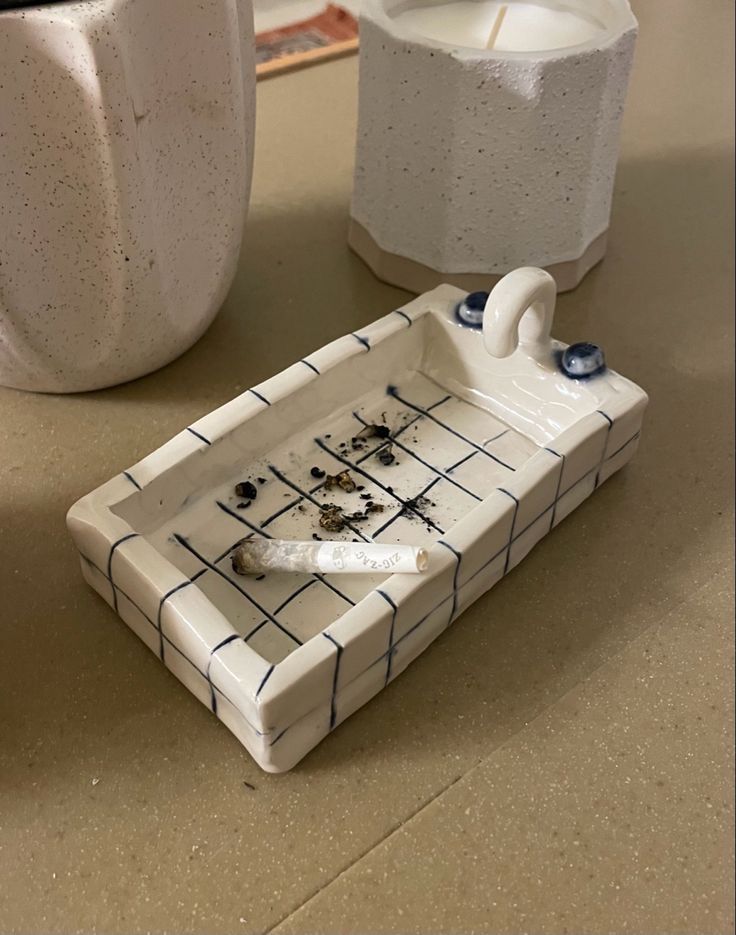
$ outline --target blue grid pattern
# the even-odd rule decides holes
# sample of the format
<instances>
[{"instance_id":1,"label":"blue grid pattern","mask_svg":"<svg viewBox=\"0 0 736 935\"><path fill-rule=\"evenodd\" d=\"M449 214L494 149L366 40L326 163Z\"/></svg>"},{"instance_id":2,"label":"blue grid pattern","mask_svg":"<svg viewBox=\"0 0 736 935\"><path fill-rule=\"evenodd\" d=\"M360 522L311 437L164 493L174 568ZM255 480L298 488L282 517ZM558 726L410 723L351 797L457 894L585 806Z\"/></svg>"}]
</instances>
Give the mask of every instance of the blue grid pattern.
<instances>
[{"instance_id":1,"label":"blue grid pattern","mask_svg":"<svg viewBox=\"0 0 736 935\"><path fill-rule=\"evenodd\" d=\"M452 484L478 501L484 499L471 491L455 480L439 468L432 465L427 461L422 458L395 437L388 441L382 447L390 445L399 447L403 452L434 472L447 480ZM352 415L360 422L363 427L367 427L370 424L355 411Z\"/></svg>"},{"instance_id":2,"label":"blue grid pattern","mask_svg":"<svg viewBox=\"0 0 736 935\"><path fill-rule=\"evenodd\" d=\"M453 467L445 470L432 464L427 458L414 452L408 444L404 444L401 437L414 426L431 419L454 437L461 439L471 455L486 451L442 420L433 413L449 401L461 402L451 394L442 393L439 398L421 405L413 400L399 396L395 388L389 388L388 395L396 398L410 413L401 426L393 431L389 439L376 439L374 446L366 439L366 448L350 457L327 442L328 436L314 440L320 449L380 491L396 505L395 511L369 535L348 519L346 526L357 540L370 541L384 533L402 516L412 516L440 538L445 532L444 527L417 505L417 500L427 495L439 481L446 482L477 502L484 498L451 476ZM304 639L278 616L291 602L305 592L308 584L318 582L340 599L342 608L347 609L356 603L332 581L320 574L312 575L306 584L298 584L274 610L267 607L252 594L247 585L248 578L233 578L228 571L218 566L240 540L233 541L222 554L212 560L187 536L174 532L172 539L202 566L185 581L172 590L171 594L206 574L216 576L254 608L260 618L240 635L247 642L274 627L288 643L275 650L278 654L303 645ZM218 509L248 529L245 538L256 535L271 538L268 527L283 515L305 503L320 509L319 491L325 487L324 479L313 485L303 485L289 476L275 464L269 464L268 470L272 478L280 482L294 495L257 524L221 500L215 500ZM409 461L426 468L431 479L410 496L397 494L391 485L379 479L366 462L388 445L395 445ZM168 594L160 602L157 624L160 635L160 655L164 657L165 643L160 625L161 613ZM353 415L361 430L370 423L356 411ZM209 439L192 429L191 433L207 444ZM255 389L253 394L267 404L267 399ZM353 335L362 344L367 344L360 335ZM507 429L495 435L492 441L506 433ZM437 388L435 384L425 380L426 386ZM270 659L266 655L267 661L278 662L276 657ZM309 367L315 369L308 360L303 362Z\"/></svg>"},{"instance_id":3,"label":"blue grid pattern","mask_svg":"<svg viewBox=\"0 0 736 935\"><path fill-rule=\"evenodd\" d=\"M277 614L303 592L318 583L334 592L349 607L355 603L322 575L316 574L296 589L271 613L240 585L216 566L234 549L235 542L217 558L211 561L194 548L185 536L175 535L176 541L202 563L202 568L167 592L160 601L155 622L113 580L113 555L124 542L136 537L138 533L129 533L111 545L106 573L83 554L82 559L110 582L116 611L118 593L122 594L159 634L159 655L164 662L165 647L171 647L189 663L209 685L212 711L217 712L217 693L229 699L212 684L209 671L213 656L219 649L237 639L248 639L270 622L298 646L303 642L277 619ZM510 472L516 469L435 416L432 411L454 397L447 395L425 408L402 397L395 388L389 387L389 394L417 414L393 434L359 457L348 459L321 439L314 439L320 448L391 496L398 503L399 511L373 533L373 538L406 512L410 512L441 535L445 532L428 517L360 466L387 444L394 444L413 460L422 464L437 476L414 498L424 495L441 480L448 481L476 500L483 499L450 476L457 467L478 455L485 455ZM212 648L206 671L201 671L163 631L161 617L165 602L181 589L196 581L207 573L217 574L235 589L263 615L262 623L243 637L233 634ZM422 419L428 419L461 440L473 450L444 470L433 465L399 441L398 437ZM560 490L566 458L548 446L547 451L560 458L560 470L553 502L520 531L515 530L519 500L501 486L496 487L515 501L515 505L509 539L506 545L484 563L461 587L465 587L505 552L504 575L508 571L512 545L541 517L550 512L550 529L554 526L557 503L595 471L595 488L599 485L601 468L640 436L637 432L614 452L563 491ZM397 609L395 602L381 588L375 589L393 608L388 650L366 668L386 658L386 683L390 680L392 659L397 647L447 601L451 600L448 626L454 618L458 601L458 577L463 555L440 538L438 542L455 555L456 561L452 592L395 642L394 631ZM249 529L248 535L270 536L264 528L279 516L304 501L321 506L313 495L325 485L323 481L308 490L300 487L274 465L269 465L272 475L298 495L257 526L219 500L215 502L218 508ZM336 697L339 667L343 647L328 631L321 634L335 645L336 654L330 723L331 729L336 723ZM272 662L255 694L260 694L276 667ZM130 472L123 472L135 489L142 489ZM614 423L605 412L598 412L608 423L608 438ZM349 528L364 541L370 541L356 527ZM484 444L488 444L510 431L506 428ZM355 412L354 417L364 426L370 424ZM271 741L272 746L287 732L288 727ZM253 389L253 394L266 404L271 403ZM211 444L205 437L190 429L204 443ZM369 343L358 335L353 336L370 349ZM302 361L310 368L317 369L307 361Z\"/></svg>"},{"instance_id":4,"label":"blue grid pattern","mask_svg":"<svg viewBox=\"0 0 736 935\"><path fill-rule=\"evenodd\" d=\"M450 433L461 439L465 443L479 452L511 471L517 470L491 453L485 448L476 444L475 442L466 437L451 426L439 419L428 409L423 408L414 404L400 396L395 387L389 387L389 394L406 406L417 411L420 415L425 416Z\"/></svg>"},{"instance_id":5,"label":"blue grid pattern","mask_svg":"<svg viewBox=\"0 0 736 935\"><path fill-rule=\"evenodd\" d=\"M368 471L361 467L357 461L352 461L341 454L336 450L331 449L323 439L317 437L315 441L322 450L338 460L348 468L354 471L372 483L399 503L404 511L410 512L419 518L428 526L434 529L441 534L444 532L439 526L407 500L396 494L392 488L384 484ZM361 536L366 541L366 537Z\"/></svg>"},{"instance_id":6,"label":"blue grid pattern","mask_svg":"<svg viewBox=\"0 0 736 935\"><path fill-rule=\"evenodd\" d=\"M375 589L392 607L392 620L388 647L384 653L366 665L366 670L383 659L387 659L387 671L385 685L390 680L391 662L398 646L414 633L438 610L448 601L452 601L447 627L452 623L457 604L458 594L489 567L493 562L506 552L506 559L503 575L507 573L511 549L514 543L541 518L556 507L557 502L594 474L598 476L601 468L639 438L641 432L637 431L611 455L601 459L599 463L589 470L565 490L558 493L553 502L536 516L521 531L515 532L513 523L508 541L504 546L486 560L464 583L462 587L458 587L458 577L463 555L440 539L440 543L454 553L457 560L451 593L440 600L433 608L396 640L394 640L394 626L398 609L390 596L380 589ZM336 702L337 669L336 668L331 703L331 712L336 710ZM272 747L289 729L287 726L270 744ZM336 641L326 631L324 635L337 645ZM331 728L335 726L333 721Z\"/></svg>"},{"instance_id":7,"label":"blue grid pattern","mask_svg":"<svg viewBox=\"0 0 736 935\"><path fill-rule=\"evenodd\" d=\"M192 583L198 576L184 582L169 591L161 600L159 607L157 623L153 621L133 598L103 570L86 555L80 552L80 557L89 567L97 572L110 583L113 594L116 595L115 604L117 608L117 594L122 595L158 633L162 648L164 644L172 649L196 672L207 682L211 693L211 707L213 712L217 713L216 698L218 694L236 708L235 703L219 688L212 683L209 672L212 657L217 650L238 638L236 634L224 640L211 650L210 657L206 671L201 670L193 661L177 644L164 634L161 625L161 609L168 598L182 588ZM274 667L264 676L263 685ZM161 659L165 662L163 648L161 652ZM261 734L254 726L250 725L256 733Z\"/></svg>"},{"instance_id":8,"label":"blue grid pattern","mask_svg":"<svg viewBox=\"0 0 736 935\"><path fill-rule=\"evenodd\" d=\"M171 594L207 573L212 573L218 576L253 605L262 616L262 620L241 637L248 643L269 624L276 627L296 648L303 644L302 640L278 618L278 614L305 590L307 585L318 581L343 601L346 609L356 603L323 575L314 573L307 584L301 585L289 594L274 611L270 611L251 595L246 586L247 579L234 580L227 572L216 566L228 555L241 539L237 540L215 559L210 560L185 536L174 532L173 539L201 564L200 570L191 576L190 582L183 582L171 591ZM314 496L326 485L323 480L308 488L300 486L274 465L269 465L268 469L273 476L296 494L259 524L255 524L220 500L214 501L221 511L248 529L245 539L254 535L272 538L266 528L278 518L305 501L319 508L322 502ZM348 521L345 526L361 541L372 541L358 527ZM416 415L393 434L399 435L406 431L422 417ZM379 450L386 443L382 441L372 449L362 454L360 461L365 461ZM369 480L375 480L370 473L356 465L353 469ZM434 408L453 397L445 395L429 408ZM400 510L381 529L388 526L400 515ZM159 631L161 611L168 595L162 600L159 610ZM394 496L397 503L403 508L406 502ZM424 516L419 517L429 525L433 525ZM164 641L161 637L161 650L163 659ZM435 524L432 528L441 533L441 528ZM426 493L427 487L420 494Z\"/></svg>"}]
</instances>

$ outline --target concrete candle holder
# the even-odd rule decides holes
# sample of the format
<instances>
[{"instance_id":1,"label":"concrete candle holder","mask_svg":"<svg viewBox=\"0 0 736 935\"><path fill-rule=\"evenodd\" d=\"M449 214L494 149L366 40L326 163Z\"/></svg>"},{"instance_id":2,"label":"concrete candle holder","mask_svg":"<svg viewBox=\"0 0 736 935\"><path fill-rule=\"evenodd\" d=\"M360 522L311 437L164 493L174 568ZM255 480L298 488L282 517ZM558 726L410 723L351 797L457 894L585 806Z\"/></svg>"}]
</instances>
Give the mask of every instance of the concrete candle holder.
<instances>
[{"instance_id":1,"label":"concrete candle holder","mask_svg":"<svg viewBox=\"0 0 736 935\"><path fill-rule=\"evenodd\" d=\"M569 0L566 9L594 19L590 38L565 48L530 51L472 48L423 36L406 13L417 9L400 0L366 0L361 17L359 129L349 243L381 279L420 293L447 281L468 291L480 290L516 266L529 264L545 268L554 276L559 291L573 288L605 252L622 112L638 26L626 0ZM438 32L446 36L452 11L445 3ZM489 6L480 2L454 4L459 7Z\"/></svg>"}]
</instances>

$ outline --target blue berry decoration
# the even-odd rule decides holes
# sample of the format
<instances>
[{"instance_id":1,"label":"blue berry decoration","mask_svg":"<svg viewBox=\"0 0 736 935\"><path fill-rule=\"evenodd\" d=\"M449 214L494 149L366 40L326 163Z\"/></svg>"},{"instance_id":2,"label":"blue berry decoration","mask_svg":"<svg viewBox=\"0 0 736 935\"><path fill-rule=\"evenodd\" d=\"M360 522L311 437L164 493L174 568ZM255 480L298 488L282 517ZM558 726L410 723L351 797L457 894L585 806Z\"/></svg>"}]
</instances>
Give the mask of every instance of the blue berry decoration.
<instances>
[{"instance_id":1,"label":"blue berry decoration","mask_svg":"<svg viewBox=\"0 0 736 935\"><path fill-rule=\"evenodd\" d=\"M560 363L563 373L573 379L585 379L601 373L606 369L605 357L602 349L597 345L586 342L580 342L571 345L563 352Z\"/></svg>"},{"instance_id":2,"label":"blue berry decoration","mask_svg":"<svg viewBox=\"0 0 736 935\"><path fill-rule=\"evenodd\" d=\"M485 306L488 299L489 293L480 291L468 294L455 308L455 315L458 321L463 325L475 328L481 328Z\"/></svg>"}]
</instances>

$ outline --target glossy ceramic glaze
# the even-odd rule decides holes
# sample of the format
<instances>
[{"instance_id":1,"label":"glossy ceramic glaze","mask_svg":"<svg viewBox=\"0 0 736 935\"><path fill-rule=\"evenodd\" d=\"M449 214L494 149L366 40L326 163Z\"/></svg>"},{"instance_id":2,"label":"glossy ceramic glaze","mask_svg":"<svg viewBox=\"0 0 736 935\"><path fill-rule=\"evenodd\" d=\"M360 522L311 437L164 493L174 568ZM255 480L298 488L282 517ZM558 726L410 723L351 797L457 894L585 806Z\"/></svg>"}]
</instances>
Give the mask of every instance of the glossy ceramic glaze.
<instances>
[{"instance_id":1,"label":"glossy ceramic glaze","mask_svg":"<svg viewBox=\"0 0 736 935\"><path fill-rule=\"evenodd\" d=\"M250 186L255 115L255 73L251 0L72 0L0 11L0 384L26 390L64 392L94 389L132 379L160 367L190 347L212 321L228 291L237 263Z\"/></svg>"},{"instance_id":2,"label":"glossy ceramic glaze","mask_svg":"<svg viewBox=\"0 0 736 935\"><path fill-rule=\"evenodd\" d=\"M471 603L520 562L529 550L602 482L631 458L637 446L647 395L611 369L587 379L569 379L559 367L564 346L549 337L555 294L546 275L538 270L518 270L489 296L483 328L463 325L455 312L466 295L451 286L440 286L358 332L338 339L186 428L163 447L75 504L67 523L81 555L82 574L151 649L232 730L266 771L289 769L325 735L394 678ZM305 540L324 533L319 521L324 502L337 504L350 518L369 500L381 508L328 537L423 546L429 550L429 569L421 575L279 574L244 578L233 573L229 553L246 535ZM359 490L328 489L314 471L332 474L348 469ZM389 426L391 438L357 435L367 425ZM252 481L257 495L247 500L235 494L236 483Z\"/></svg>"}]
</instances>

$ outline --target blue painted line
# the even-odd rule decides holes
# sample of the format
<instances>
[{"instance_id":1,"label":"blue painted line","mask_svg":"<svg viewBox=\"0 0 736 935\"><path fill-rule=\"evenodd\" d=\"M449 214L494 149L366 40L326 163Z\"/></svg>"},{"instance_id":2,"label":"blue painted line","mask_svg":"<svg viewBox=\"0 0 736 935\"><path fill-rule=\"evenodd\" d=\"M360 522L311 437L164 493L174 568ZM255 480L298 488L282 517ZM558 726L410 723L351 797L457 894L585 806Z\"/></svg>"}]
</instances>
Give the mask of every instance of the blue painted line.
<instances>
[{"instance_id":1,"label":"blue painted line","mask_svg":"<svg viewBox=\"0 0 736 935\"><path fill-rule=\"evenodd\" d=\"M438 602L432 610L425 615L411 627L400 637L396 641L394 648L399 647L401 643L414 633L421 626L438 610L453 597L452 593Z\"/></svg>"},{"instance_id":2,"label":"blue painted line","mask_svg":"<svg viewBox=\"0 0 736 935\"><path fill-rule=\"evenodd\" d=\"M474 457L478 454L478 450L473 450L473 451L456 462L447 469L445 473L449 474L463 464ZM482 447L484 448L495 441L508 433L510 429L505 429L484 442Z\"/></svg>"},{"instance_id":3,"label":"blue painted line","mask_svg":"<svg viewBox=\"0 0 736 935\"><path fill-rule=\"evenodd\" d=\"M549 529L550 532L554 526L556 514L556 509L560 494L560 488L565 466L565 456L545 445L545 449L549 452L560 459L560 469L554 500L552 506L552 511Z\"/></svg>"},{"instance_id":4,"label":"blue painted line","mask_svg":"<svg viewBox=\"0 0 736 935\"><path fill-rule=\"evenodd\" d=\"M594 483L594 491L599 486L600 480L600 470L604 462L605 454L606 449L612 428L613 428L614 422L607 414L600 410L595 410L608 422L608 427L606 437L603 448L603 453L601 457L601 461L598 467Z\"/></svg>"},{"instance_id":5,"label":"blue painted line","mask_svg":"<svg viewBox=\"0 0 736 935\"><path fill-rule=\"evenodd\" d=\"M428 412L430 412L454 397L449 393L442 398L425 409Z\"/></svg>"},{"instance_id":6,"label":"blue painted line","mask_svg":"<svg viewBox=\"0 0 736 935\"><path fill-rule=\"evenodd\" d=\"M388 684L390 678L392 661L394 649L394 632L397 613L397 605L390 596L380 589L375 590L389 605L392 609L392 617L390 626L389 643L387 653L387 666L384 685Z\"/></svg>"},{"instance_id":7,"label":"blue painted line","mask_svg":"<svg viewBox=\"0 0 736 935\"><path fill-rule=\"evenodd\" d=\"M497 489L512 499L515 503L513 514L509 540L506 549L506 556L503 575L505 575L508 571L510 560L510 553L512 545L514 541L514 532L519 506L519 500L506 489L498 487Z\"/></svg>"},{"instance_id":8,"label":"blue painted line","mask_svg":"<svg viewBox=\"0 0 736 935\"><path fill-rule=\"evenodd\" d=\"M302 642L285 627L243 588L229 577L220 569L201 555L185 538L174 532L174 539L185 548L193 555L204 565L217 574L244 597L266 618L298 645L302 645Z\"/></svg>"},{"instance_id":9,"label":"blue painted line","mask_svg":"<svg viewBox=\"0 0 736 935\"><path fill-rule=\"evenodd\" d=\"M312 495L302 489L283 474L273 465L268 465L270 471L280 480L286 485L321 509L321 503L315 499ZM345 519L345 526L361 539L365 542L371 541L359 530Z\"/></svg>"},{"instance_id":10,"label":"blue painted line","mask_svg":"<svg viewBox=\"0 0 736 935\"><path fill-rule=\"evenodd\" d=\"M447 475L453 471L472 458L476 456L478 452L474 450L470 454L466 455L447 469Z\"/></svg>"},{"instance_id":11,"label":"blue painted line","mask_svg":"<svg viewBox=\"0 0 736 935\"><path fill-rule=\"evenodd\" d=\"M275 665L272 663L270 667L267 671L260 682L255 694L256 699L260 694L260 693L266 684L268 680L273 673L275 669Z\"/></svg>"},{"instance_id":12,"label":"blue painted line","mask_svg":"<svg viewBox=\"0 0 736 935\"><path fill-rule=\"evenodd\" d=\"M291 501L264 520L261 524L261 529L263 529L278 518L298 506L302 502L304 498L300 496Z\"/></svg>"},{"instance_id":13,"label":"blue painted line","mask_svg":"<svg viewBox=\"0 0 736 935\"><path fill-rule=\"evenodd\" d=\"M216 503L219 508L254 532L261 535L265 538L269 539L273 538L270 534L250 522L230 509L227 505L218 500ZM354 606L355 602L341 591L320 573L313 573L314 577L350 605ZM233 546L228 552L232 550L236 546Z\"/></svg>"},{"instance_id":14,"label":"blue painted line","mask_svg":"<svg viewBox=\"0 0 736 935\"><path fill-rule=\"evenodd\" d=\"M251 387L248 391L252 394L258 399L270 407L271 402L264 396Z\"/></svg>"},{"instance_id":15,"label":"blue painted line","mask_svg":"<svg viewBox=\"0 0 736 935\"><path fill-rule=\"evenodd\" d=\"M374 541L388 528L402 516L403 514L401 510L397 510L395 514L393 515L385 522L373 532L373 537Z\"/></svg>"},{"instance_id":16,"label":"blue painted line","mask_svg":"<svg viewBox=\"0 0 736 935\"><path fill-rule=\"evenodd\" d=\"M275 615L282 611L290 603L304 591L316 583L316 578L312 578L298 588L273 611Z\"/></svg>"},{"instance_id":17,"label":"blue painted line","mask_svg":"<svg viewBox=\"0 0 736 935\"><path fill-rule=\"evenodd\" d=\"M485 447L508 433L510 430L506 428L489 439L483 442L482 447L486 448Z\"/></svg>"},{"instance_id":18,"label":"blue painted line","mask_svg":"<svg viewBox=\"0 0 736 935\"><path fill-rule=\"evenodd\" d=\"M623 450L639 438L641 432L637 432L614 452L606 458L606 461L610 460L615 457Z\"/></svg>"},{"instance_id":19,"label":"blue painted line","mask_svg":"<svg viewBox=\"0 0 736 935\"><path fill-rule=\"evenodd\" d=\"M370 343L369 343L368 339L356 333L351 333L351 336L355 338L359 343L365 347L367 351L370 351L371 347Z\"/></svg>"},{"instance_id":20,"label":"blue painted line","mask_svg":"<svg viewBox=\"0 0 736 935\"><path fill-rule=\"evenodd\" d=\"M269 747L272 747L285 735L292 725L290 725L283 730L269 743Z\"/></svg>"},{"instance_id":21,"label":"blue painted line","mask_svg":"<svg viewBox=\"0 0 736 935\"><path fill-rule=\"evenodd\" d=\"M236 512L224 503L222 501L216 500L216 504L220 509L255 533L261 535L265 538L269 539L272 538L269 534L263 531L262 528L250 522L243 516Z\"/></svg>"},{"instance_id":22,"label":"blue painted line","mask_svg":"<svg viewBox=\"0 0 736 935\"><path fill-rule=\"evenodd\" d=\"M195 437L209 446L213 443L203 435L191 427L187 427L187 431L191 433Z\"/></svg>"},{"instance_id":23,"label":"blue painted line","mask_svg":"<svg viewBox=\"0 0 736 935\"><path fill-rule=\"evenodd\" d=\"M165 642L173 649L205 680L207 680L207 676L183 651L180 647L169 638L164 636ZM151 620L145 612L122 588L118 587L120 593L141 615L155 630L156 624ZM104 571L83 553L79 553L82 559L99 573L104 578L108 579ZM217 692L234 707L236 707L230 698L220 689L216 688ZM261 733L249 724L250 727L257 733Z\"/></svg>"},{"instance_id":24,"label":"blue painted line","mask_svg":"<svg viewBox=\"0 0 736 935\"><path fill-rule=\"evenodd\" d=\"M306 359L300 359L300 363L304 364L316 374L321 374L318 368Z\"/></svg>"},{"instance_id":25,"label":"blue painted line","mask_svg":"<svg viewBox=\"0 0 736 935\"><path fill-rule=\"evenodd\" d=\"M461 553L444 540L440 539L438 543L450 551L456 557L456 564L453 577L453 585L452 606L448 622L448 626L452 623L455 613L457 605L458 581L459 572L462 559Z\"/></svg>"},{"instance_id":26,"label":"blue painted line","mask_svg":"<svg viewBox=\"0 0 736 935\"><path fill-rule=\"evenodd\" d=\"M337 452L330 449L321 438L315 438L314 441L320 448L353 470L359 473L401 504L403 508L413 513L429 526L437 531L441 534L444 534L444 530L414 507L411 506L394 492L372 475L357 464L344 457Z\"/></svg>"},{"instance_id":27,"label":"blue painted line","mask_svg":"<svg viewBox=\"0 0 736 935\"><path fill-rule=\"evenodd\" d=\"M211 679L210 669L213 656L219 649L235 640L239 639L239 634L233 633L218 643L210 652L210 656L208 660L206 672L206 677L209 685L211 698L211 708L213 713L217 715L217 700L214 686Z\"/></svg>"},{"instance_id":28,"label":"blue painted line","mask_svg":"<svg viewBox=\"0 0 736 935\"><path fill-rule=\"evenodd\" d=\"M441 477L478 501L484 499L477 495L450 477L440 469L434 466L422 458L394 437L390 437L386 442L389 446L394 444L417 461ZM364 426L370 425L356 412L353 412L353 417Z\"/></svg>"},{"instance_id":29,"label":"blue painted line","mask_svg":"<svg viewBox=\"0 0 736 935\"><path fill-rule=\"evenodd\" d=\"M428 410L414 404L400 397L395 387L388 387L388 394L395 398L404 405L426 416L432 421L447 431L459 438L471 447L490 458L502 466L513 472L516 469L503 461L481 446L464 436L459 432L437 418Z\"/></svg>"},{"instance_id":30,"label":"blue painted line","mask_svg":"<svg viewBox=\"0 0 736 935\"><path fill-rule=\"evenodd\" d=\"M138 490L142 490L141 486L129 471L123 471L122 473L125 478Z\"/></svg>"},{"instance_id":31,"label":"blue painted line","mask_svg":"<svg viewBox=\"0 0 736 935\"><path fill-rule=\"evenodd\" d=\"M394 515L387 520L384 524L374 531L373 536L374 540L404 514L402 510L398 510ZM420 497L425 495L438 483L441 478L436 478L419 493L416 497Z\"/></svg>"},{"instance_id":32,"label":"blue painted line","mask_svg":"<svg viewBox=\"0 0 736 935\"><path fill-rule=\"evenodd\" d=\"M344 647L327 632L323 632L323 636L333 644L336 648L336 658L333 679L330 720L330 730L334 729L336 722L337 715L336 708L336 699L339 669L342 654Z\"/></svg>"},{"instance_id":33,"label":"blue painted line","mask_svg":"<svg viewBox=\"0 0 736 935\"><path fill-rule=\"evenodd\" d=\"M246 634L243 637L244 642L248 643L250 639L254 636L265 626L269 623L270 620L264 619Z\"/></svg>"},{"instance_id":34,"label":"blue painted line","mask_svg":"<svg viewBox=\"0 0 736 935\"><path fill-rule=\"evenodd\" d=\"M412 418L404 425L391 434L391 438L396 439L424 417L420 414ZM356 459L356 463L360 464L378 452L381 448L386 446L390 442L386 441L382 442L362 456ZM427 411L431 411L454 397L447 395L427 408Z\"/></svg>"},{"instance_id":35,"label":"blue painted line","mask_svg":"<svg viewBox=\"0 0 736 935\"><path fill-rule=\"evenodd\" d=\"M159 633L159 655L161 660L164 661L164 646L166 638L163 633L162 624L162 613L163 607L167 600L174 594L185 587L191 584L191 579L182 582L169 590L160 600L158 609L156 626Z\"/></svg>"},{"instance_id":36,"label":"blue painted line","mask_svg":"<svg viewBox=\"0 0 736 935\"><path fill-rule=\"evenodd\" d=\"M120 538L111 546L108 558L108 566L107 577L112 587L113 597L113 603L114 609L117 613L118 608L116 586L113 580L112 573L112 561L114 553L120 545L129 540L138 536L138 533L132 532Z\"/></svg>"},{"instance_id":37,"label":"blue painted line","mask_svg":"<svg viewBox=\"0 0 736 935\"><path fill-rule=\"evenodd\" d=\"M413 323L413 319L402 310L396 309L393 313L402 317L408 322L408 326L411 327Z\"/></svg>"}]
</instances>

